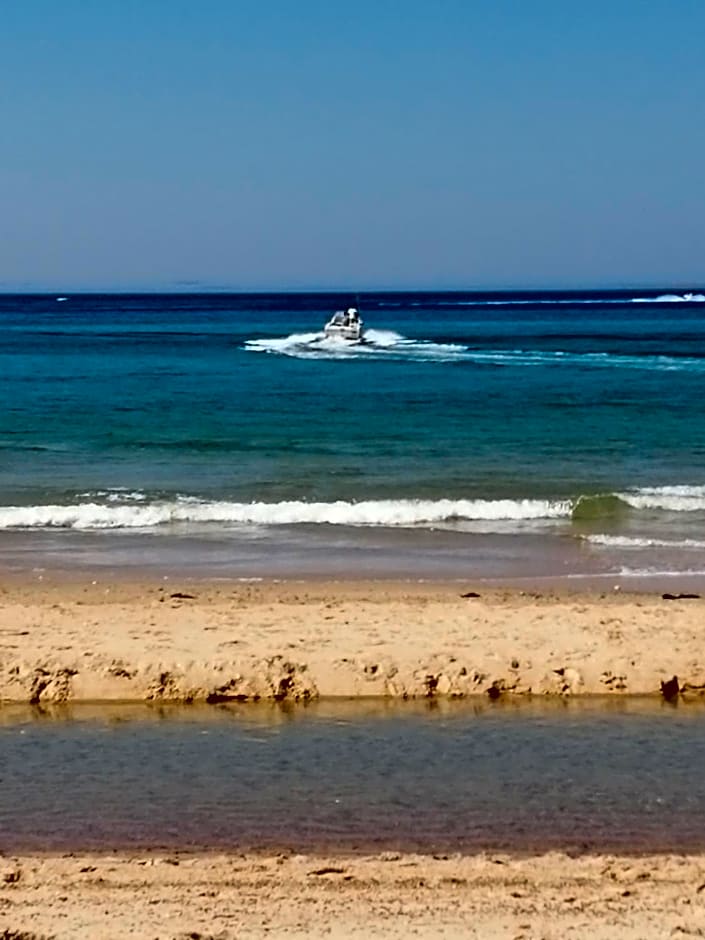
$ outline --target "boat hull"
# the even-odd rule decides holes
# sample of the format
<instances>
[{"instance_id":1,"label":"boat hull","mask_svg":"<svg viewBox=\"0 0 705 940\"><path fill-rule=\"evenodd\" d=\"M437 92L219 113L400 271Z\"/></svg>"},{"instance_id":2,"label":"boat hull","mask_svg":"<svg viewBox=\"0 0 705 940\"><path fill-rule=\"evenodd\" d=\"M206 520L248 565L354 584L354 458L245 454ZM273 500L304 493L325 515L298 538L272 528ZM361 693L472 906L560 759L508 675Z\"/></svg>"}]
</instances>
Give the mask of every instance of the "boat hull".
<instances>
[{"instance_id":1,"label":"boat hull","mask_svg":"<svg viewBox=\"0 0 705 940\"><path fill-rule=\"evenodd\" d=\"M324 329L325 337L330 338L341 339L348 342L360 342L362 337L360 328L341 327L331 326Z\"/></svg>"}]
</instances>

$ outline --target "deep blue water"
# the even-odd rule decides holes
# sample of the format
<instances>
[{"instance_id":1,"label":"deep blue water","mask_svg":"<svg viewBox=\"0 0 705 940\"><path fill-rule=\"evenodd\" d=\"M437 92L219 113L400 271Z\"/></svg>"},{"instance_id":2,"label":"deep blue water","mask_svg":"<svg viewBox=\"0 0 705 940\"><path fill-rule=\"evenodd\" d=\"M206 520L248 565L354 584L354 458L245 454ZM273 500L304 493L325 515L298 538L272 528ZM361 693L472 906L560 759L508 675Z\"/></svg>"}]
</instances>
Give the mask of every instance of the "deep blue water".
<instances>
[{"instance_id":1,"label":"deep blue water","mask_svg":"<svg viewBox=\"0 0 705 940\"><path fill-rule=\"evenodd\" d=\"M418 534L430 527L453 535L540 533L581 539L592 553L660 548L679 555L678 569L696 570L705 513L705 297L655 300L673 291L553 294L225 295L77 295L60 302L53 296L0 296L0 527L7 533L70 530L214 535L243 538L330 534L364 538L385 532ZM334 309L357 301L365 319L367 343L355 347L321 339L320 328Z\"/></svg>"}]
</instances>

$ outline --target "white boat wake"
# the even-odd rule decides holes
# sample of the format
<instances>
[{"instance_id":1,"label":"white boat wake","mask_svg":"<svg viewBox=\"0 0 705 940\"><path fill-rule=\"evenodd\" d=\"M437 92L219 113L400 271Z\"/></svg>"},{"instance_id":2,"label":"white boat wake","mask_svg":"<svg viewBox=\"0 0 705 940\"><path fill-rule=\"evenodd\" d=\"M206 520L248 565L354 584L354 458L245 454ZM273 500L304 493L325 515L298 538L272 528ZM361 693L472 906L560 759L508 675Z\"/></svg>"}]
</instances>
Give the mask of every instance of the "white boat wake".
<instances>
[{"instance_id":1,"label":"white boat wake","mask_svg":"<svg viewBox=\"0 0 705 940\"><path fill-rule=\"evenodd\" d=\"M304 359L351 360L404 360L446 362L466 362L493 368L562 367L578 366L582 368L701 372L705 372L705 358L659 354L643 355L623 355L607 352L571 352L558 350L524 349L475 349L459 343L439 343L428 340L410 339L390 330L370 329L363 334L362 341L352 342L336 337L326 336L324 332L299 333L279 338L247 340L243 345L246 350Z\"/></svg>"},{"instance_id":2,"label":"white boat wake","mask_svg":"<svg viewBox=\"0 0 705 940\"><path fill-rule=\"evenodd\" d=\"M369 329L364 332L361 341L353 342L334 336L326 336L325 332L299 333L280 338L247 340L244 345L249 351L283 355L305 359L417 358L447 361L462 358L467 351L467 346L456 344L441 344L430 341L409 339L391 330Z\"/></svg>"}]
</instances>

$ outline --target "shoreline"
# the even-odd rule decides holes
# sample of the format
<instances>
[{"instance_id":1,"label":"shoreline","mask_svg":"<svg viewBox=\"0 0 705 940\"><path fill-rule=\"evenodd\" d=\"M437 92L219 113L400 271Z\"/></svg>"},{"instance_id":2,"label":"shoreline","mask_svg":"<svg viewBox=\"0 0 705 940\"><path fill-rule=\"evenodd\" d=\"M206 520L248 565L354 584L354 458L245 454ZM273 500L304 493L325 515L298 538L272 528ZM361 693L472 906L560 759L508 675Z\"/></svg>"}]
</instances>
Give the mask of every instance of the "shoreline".
<instances>
[{"instance_id":1,"label":"shoreline","mask_svg":"<svg viewBox=\"0 0 705 940\"><path fill-rule=\"evenodd\" d=\"M554 532L459 532L431 529L311 527L280 526L277 531L239 537L225 531L178 532L115 530L4 530L0 535L0 569L21 577L27 572L50 577L127 580L170 578L223 581L369 581L470 582L487 585L581 591L611 590L615 583L639 592L705 589L705 570L700 562L703 552L672 540L673 532L637 548L632 542L596 545L586 541L589 531Z\"/></svg>"},{"instance_id":2,"label":"shoreline","mask_svg":"<svg viewBox=\"0 0 705 940\"><path fill-rule=\"evenodd\" d=\"M571 933L606 940L616 935L631 940L647 936L700 935L705 926L705 906L702 901L705 855L594 856L577 858L560 852L524 857L495 852L472 857L419 855L384 852L359 859L341 855L304 855L287 852L274 855L245 853L222 854L156 853L54 855L34 854L0 858L0 932L5 936L36 940L100 940L129 935L137 940L174 940L274 936L351 938L356 937L402 938L407 936L500 938L559 937Z\"/></svg>"},{"instance_id":3,"label":"shoreline","mask_svg":"<svg viewBox=\"0 0 705 940\"><path fill-rule=\"evenodd\" d=\"M705 694L705 665L700 626L705 607L702 599L663 600L658 594L605 591L527 590L468 582L355 580L219 581L173 577L136 580L107 577L73 577L47 573L3 576L0 588L0 702L43 704L77 702L225 703L327 699L402 699L488 697L661 695L661 685L678 676L678 690L693 698Z\"/></svg>"}]
</instances>

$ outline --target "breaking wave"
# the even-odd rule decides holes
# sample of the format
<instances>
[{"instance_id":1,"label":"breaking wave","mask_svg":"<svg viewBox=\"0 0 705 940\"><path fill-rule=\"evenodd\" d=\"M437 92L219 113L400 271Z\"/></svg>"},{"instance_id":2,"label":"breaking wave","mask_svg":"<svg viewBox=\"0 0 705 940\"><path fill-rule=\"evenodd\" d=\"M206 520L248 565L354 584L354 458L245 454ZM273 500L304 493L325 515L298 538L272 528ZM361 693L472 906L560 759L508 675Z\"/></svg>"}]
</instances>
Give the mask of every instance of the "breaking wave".
<instances>
[{"instance_id":1,"label":"breaking wave","mask_svg":"<svg viewBox=\"0 0 705 940\"><path fill-rule=\"evenodd\" d=\"M631 507L637 509L646 509L661 510L673 512L689 512L705 510L705 486L674 485L676 486L650 487L641 488L632 492L620 494L620 498Z\"/></svg>"},{"instance_id":2,"label":"breaking wave","mask_svg":"<svg viewBox=\"0 0 705 940\"><path fill-rule=\"evenodd\" d=\"M610 494L602 495L580 496L572 504L571 516L573 520L585 522L617 518L628 512L628 504L618 495Z\"/></svg>"},{"instance_id":3,"label":"breaking wave","mask_svg":"<svg viewBox=\"0 0 705 940\"><path fill-rule=\"evenodd\" d=\"M61 528L81 530L122 529L153 529L165 526L214 525L256 528L275 526L320 525L363 527L421 527L444 526L455 528L464 523L520 523L563 520L576 523L614 522L626 515L644 510L651 512L705 512L705 485L677 485L643 488L622 492L553 499L382 499L322 501L288 500L280 502L208 500L193 496L157 497L131 490L107 490L78 494L75 503L0 507L0 530ZM622 544L608 540L623 537L591 535L586 538L596 544ZM701 547L701 542L693 542L685 547Z\"/></svg>"},{"instance_id":4,"label":"breaking wave","mask_svg":"<svg viewBox=\"0 0 705 940\"><path fill-rule=\"evenodd\" d=\"M169 524L190 523L214 523L251 526L314 524L353 526L413 527L465 520L530 520L562 517L567 514L570 504L540 500L416 500L412 499L320 502L290 501L267 503L208 502L185 497L169 501L163 500L144 505L87 502L64 506L56 505L0 508L0 529L23 528L117 529L130 528L152 528Z\"/></svg>"},{"instance_id":5,"label":"breaking wave","mask_svg":"<svg viewBox=\"0 0 705 940\"><path fill-rule=\"evenodd\" d=\"M645 548L691 549L705 549L705 540L691 539L668 539L599 534L585 536L584 540L591 544L608 548L629 549L641 550Z\"/></svg>"},{"instance_id":6,"label":"breaking wave","mask_svg":"<svg viewBox=\"0 0 705 940\"><path fill-rule=\"evenodd\" d=\"M684 303L705 303L705 294L694 291L687 291L682 293L666 293L650 296L631 296L623 294L609 296L592 293L585 296L552 296L548 297L535 295L524 297L503 296L485 297L472 297L464 299L442 300L434 299L430 301L426 298L416 301L410 301L408 305L412 307L462 307L477 308L494 306L508 308L517 306L536 307L555 306L570 307L581 306L600 307L610 305L661 303L679 302ZM377 305L388 307L402 305L386 301Z\"/></svg>"},{"instance_id":7,"label":"breaking wave","mask_svg":"<svg viewBox=\"0 0 705 940\"><path fill-rule=\"evenodd\" d=\"M690 512L705 512L705 485L672 485L659 487L645 487L613 494L602 494L578 497L573 503L572 518L577 521L586 521L604 519L615 519L633 510L642 510L673 513Z\"/></svg>"},{"instance_id":8,"label":"breaking wave","mask_svg":"<svg viewBox=\"0 0 705 940\"><path fill-rule=\"evenodd\" d=\"M631 302L636 303L664 303L671 302L700 303L705 302L705 294L691 292L687 292L683 294L665 294L654 297L645 297L633 298Z\"/></svg>"}]
</instances>

